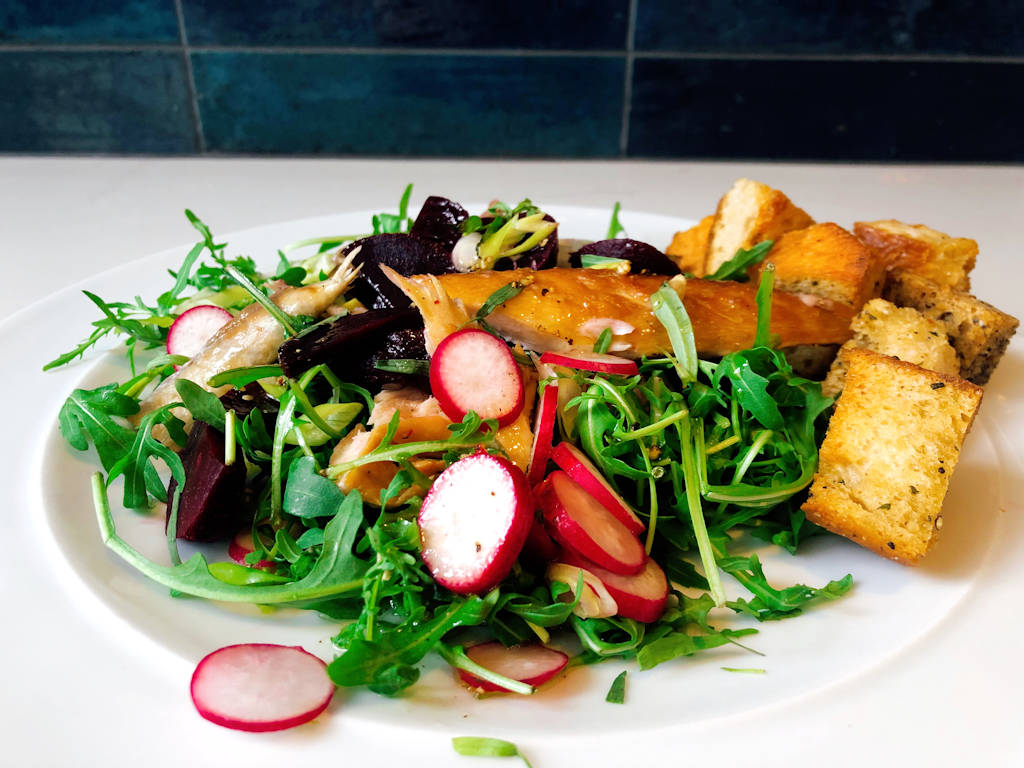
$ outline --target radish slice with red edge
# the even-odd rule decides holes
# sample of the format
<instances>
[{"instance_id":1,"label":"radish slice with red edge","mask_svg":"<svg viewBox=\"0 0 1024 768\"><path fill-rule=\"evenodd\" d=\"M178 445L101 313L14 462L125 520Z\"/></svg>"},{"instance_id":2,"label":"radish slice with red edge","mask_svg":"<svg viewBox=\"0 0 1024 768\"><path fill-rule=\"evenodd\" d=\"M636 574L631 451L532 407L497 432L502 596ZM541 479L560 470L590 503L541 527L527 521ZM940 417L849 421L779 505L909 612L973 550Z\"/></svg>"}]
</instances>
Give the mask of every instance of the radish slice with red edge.
<instances>
[{"instance_id":1,"label":"radish slice with red edge","mask_svg":"<svg viewBox=\"0 0 1024 768\"><path fill-rule=\"evenodd\" d=\"M561 556L564 562L585 569L598 578L617 605L617 612L619 616L647 623L655 622L664 612L669 592L667 579L663 571L653 559L648 558L643 568L636 574L628 576L613 573L597 565L569 549L564 549Z\"/></svg>"},{"instance_id":2,"label":"radish slice with red edge","mask_svg":"<svg viewBox=\"0 0 1024 768\"><path fill-rule=\"evenodd\" d=\"M239 644L225 647L211 653L199 661L191 681L191 697L200 715L211 722L232 729L255 732L282 730L308 722L325 710L336 688L328 676L324 661L300 648L270 644Z\"/></svg>"},{"instance_id":3,"label":"radish slice with red edge","mask_svg":"<svg viewBox=\"0 0 1024 768\"><path fill-rule=\"evenodd\" d=\"M532 644L506 647L496 640L466 648L466 654L471 661L491 671L503 676L535 687L546 683L562 671L568 665L569 658L565 653L539 644ZM508 692L508 689L491 682L481 679L462 669L456 669L458 676L469 687L482 692Z\"/></svg>"},{"instance_id":4,"label":"radish slice with red edge","mask_svg":"<svg viewBox=\"0 0 1024 768\"><path fill-rule=\"evenodd\" d=\"M628 575L636 573L642 569L647 556L639 540L602 505L564 472L555 470L536 490L537 499L554 538L565 546L573 549L602 567L619 574Z\"/></svg>"},{"instance_id":5,"label":"radish slice with red edge","mask_svg":"<svg viewBox=\"0 0 1024 768\"><path fill-rule=\"evenodd\" d=\"M535 564L547 565L558 557L560 549L548 533L543 522L535 518L532 523L520 557Z\"/></svg>"},{"instance_id":6,"label":"radish slice with red edge","mask_svg":"<svg viewBox=\"0 0 1024 768\"><path fill-rule=\"evenodd\" d=\"M239 531L232 539L229 543L227 553L229 557L237 563L248 567L252 567L245 557L255 551L254 547L252 535L250 528L246 528ZM266 569L273 569L276 565L271 561L261 560L254 567Z\"/></svg>"},{"instance_id":7,"label":"radish slice with red edge","mask_svg":"<svg viewBox=\"0 0 1024 768\"><path fill-rule=\"evenodd\" d=\"M202 305L191 308L179 315L169 328L166 343L167 354L184 356L191 358L203 349L209 340L227 323L233 319L232 314L223 308L210 305Z\"/></svg>"},{"instance_id":8,"label":"radish slice with red edge","mask_svg":"<svg viewBox=\"0 0 1024 768\"><path fill-rule=\"evenodd\" d=\"M531 486L540 482L544 476L548 460L551 456L554 430L557 414L557 409L559 398L559 383L550 381L543 389L537 411L534 433L534 439L531 451L528 476Z\"/></svg>"},{"instance_id":9,"label":"radish slice with red edge","mask_svg":"<svg viewBox=\"0 0 1024 768\"><path fill-rule=\"evenodd\" d=\"M430 362L429 379L432 392L446 416L455 422L461 422L468 412L475 411L482 419L497 419L500 427L507 426L519 416L525 404L525 397L521 372L507 345L491 334L478 329L467 328L445 337L435 350Z\"/></svg>"},{"instance_id":10,"label":"radish slice with red edge","mask_svg":"<svg viewBox=\"0 0 1024 768\"><path fill-rule=\"evenodd\" d=\"M522 549L534 519L534 500L524 473L514 464L506 459L488 454L481 450L454 463L438 477L423 502L418 517L423 559L435 580L447 589L460 594L483 593L500 583L508 574Z\"/></svg>"},{"instance_id":11,"label":"radish slice with red edge","mask_svg":"<svg viewBox=\"0 0 1024 768\"><path fill-rule=\"evenodd\" d=\"M645 525L583 452L571 444L563 442L553 449L551 457L557 465L586 491L597 500L634 534L640 535L645 529Z\"/></svg>"},{"instance_id":12,"label":"radish slice with red edge","mask_svg":"<svg viewBox=\"0 0 1024 768\"><path fill-rule=\"evenodd\" d=\"M602 373L625 375L634 375L638 373L638 368L635 361L613 355L590 352L583 350L573 350L569 352L546 352L541 355L540 362L580 370Z\"/></svg>"}]
</instances>

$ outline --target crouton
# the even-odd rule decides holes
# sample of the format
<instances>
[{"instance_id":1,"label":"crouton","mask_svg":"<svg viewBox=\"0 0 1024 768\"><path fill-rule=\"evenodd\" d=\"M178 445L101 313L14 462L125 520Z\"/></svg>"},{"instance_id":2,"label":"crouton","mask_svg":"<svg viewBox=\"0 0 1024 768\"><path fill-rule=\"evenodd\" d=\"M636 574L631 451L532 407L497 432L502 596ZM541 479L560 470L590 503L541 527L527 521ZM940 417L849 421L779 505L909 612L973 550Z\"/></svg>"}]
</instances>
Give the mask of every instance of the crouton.
<instances>
[{"instance_id":1,"label":"crouton","mask_svg":"<svg viewBox=\"0 0 1024 768\"><path fill-rule=\"evenodd\" d=\"M870 300L850 324L854 336L842 346L822 386L823 394L834 396L843 389L847 366L845 352L852 347L869 349L944 374L958 376L960 369L959 360L947 337L945 326L937 320L926 317L913 308L901 308L881 298Z\"/></svg>"},{"instance_id":2,"label":"crouton","mask_svg":"<svg viewBox=\"0 0 1024 768\"><path fill-rule=\"evenodd\" d=\"M844 352L849 366L845 385L819 453L819 467L803 509L809 520L889 558L907 564L915 564L929 551L942 527L942 505L964 441L982 399L982 388L955 377L934 372L866 349L853 348Z\"/></svg>"},{"instance_id":3,"label":"crouton","mask_svg":"<svg viewBox=\"0 0 1024 768\"><path fill-rule=\"evenodd\" d=\"M965 238L955 238L923 225L909 225L893 219L873 222L858 222L854 224L854 232L862 241L880 255L890 271L908 271L955 290L969 291L969 272L973 269L978 251L977 241Z\"/></svg>"},{"instance_id":4,"label":"crouton","mask_svg":"<svg viewBox=\"0 0 1024 768\"><path fill-rule=\"evenodd\" d=\"M815 221L805 212L796 206L781 192L761 183L747 179L738 179L719 202L710 236L707 261L705 267L707 274L715 272L721 265L734 257L740 248L747 249L765 240L776 240L786 232L811 226Z\"/></svg>"},{"instance_id":5,"label":"crouton","mask_svg":"<svg viewBox=\"0 0 1024 768\"><path fill-rule=\"evenodd\" d=\"M912 307L927 317L942 323L959 358L961 376L976 384L985 385L998 364L1018 326L1018 320L967 293L955 291L920 276L906 272L896 272L891 275L884 291L885 298L899 306Z\"/></svg>"},{"instance_id":6,"label":"crouton","mask_svg":"<svg viewBox=\"0 0 1024 768\"><path fill-rule=\"evenodd\" d=\"M705 267L710 233L714 218L713 214L705 217L696 225L687 230L675 233L671 243L665 252L676 264L682 272L688 273L701 278L706 274Z\"/></svg>"},{"instance_id":7,"label":"crouton","mask_svg":"<svg viewBox=\"0 0 1024 768\"><path fill-rule=\"evenodd\" d=\"M765 261L757 268L759 273L765 263L775 264L775 288L779 290L813 295L833 300L857 311L868 300L880 295L885 277L885 265L877 255L852 234L833 223L822 223L783 234L775 243Z\"/></svg>"}]
</instances>

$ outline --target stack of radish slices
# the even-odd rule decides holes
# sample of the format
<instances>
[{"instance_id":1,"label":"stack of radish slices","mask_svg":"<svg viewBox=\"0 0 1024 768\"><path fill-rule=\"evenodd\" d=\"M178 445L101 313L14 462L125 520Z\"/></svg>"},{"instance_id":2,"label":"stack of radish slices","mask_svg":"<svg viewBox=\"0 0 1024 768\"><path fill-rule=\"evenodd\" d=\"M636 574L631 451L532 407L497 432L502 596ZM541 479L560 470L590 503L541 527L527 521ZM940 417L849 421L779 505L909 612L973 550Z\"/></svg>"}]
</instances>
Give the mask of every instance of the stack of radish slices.
<instances>
[{"instance_id":1,"label":"stack of radish slices","mask_svg":"<svg viewBox=\"0 0 1024 768\"><path fill-rule=\"evenodd\" d=\"M535 437L528 476L508 460L480 451L453 464L438 477L423 503L418 518L424 561L436 581L457 594L483 594L506 578L517 558L547 565L548 578L569 583L574 591L579 580L565 575L583 573L583 591L575 611L583 617L618 616L652 623L663 614L669 591L664 571L647 555L639 537L646 526L581 451L567 442L552 447L558 397L558 383L549 383L541 393L535 426ZM556 676L565 666L568 658L561 652L538 644L505 648L498 642L471 647L466 653L474 663L508 678L536 686ZM606 355L544 355L542 363L626 374L636 371L634 362ZM459 676L468 685L481 692L506 690L460 669ZM473 338L472 346L479 353L487 340ZM515 385L510 383L506 400L514 401ZM546 475L549 458L559 467Z\"/></svg>"}]
</instances>

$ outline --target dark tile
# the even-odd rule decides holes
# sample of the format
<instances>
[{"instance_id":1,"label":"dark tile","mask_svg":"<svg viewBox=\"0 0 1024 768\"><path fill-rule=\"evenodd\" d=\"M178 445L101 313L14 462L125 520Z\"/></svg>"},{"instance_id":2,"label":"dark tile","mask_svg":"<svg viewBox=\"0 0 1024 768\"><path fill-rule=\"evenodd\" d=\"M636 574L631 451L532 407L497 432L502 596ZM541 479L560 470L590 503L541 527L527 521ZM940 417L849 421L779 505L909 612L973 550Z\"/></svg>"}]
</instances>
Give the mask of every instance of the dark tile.
<instances>
[{"instance_id":1,"label":"dark tile","mask_svg":"<svg viewBox=\"0 0 1024 768\"><path fill-rule=\"evenodd\" d=\"M806 0L717 0L713 3L681 3L676 0L638 0L635 45L638 50L678 51L682 52L803 53L841 54L846 53L905 53L1003 55L1024 55L1024 7L1016 0L975 0L970 3L954 0L839 1L831 4Z\"/></svg>"},{"instance_id":2,"label":"dark tile","mask_svg":"<svg viewBox=\"0 0 1024 768\"><path fill-rule=\"evenodd\" d=\"M629 155L666 157L928 161L1024 161L1024 143L1020 142L1019 127L1024 121L1024 64L718 60L642 59L635 62L629 140Z\"/></svg>"},{"instance_id":3,"label":"dark tile","mask_svg":"<svg viewBox=\"0 0 1024 768\"><path fill-rule=\"evenodd\" d=\"M616 156L621 122L624 61L618 58L409 55L324 55L219 53L193 53L193 65L207 147L213 151L229 152L465 156Z\"/></svg>"},{"instance_id":4,"label":"dark tile","mask_svg":"<svg viewBox=\"0 0 1024 768\"><path fill-rule=\"evenodd\" d=\"M507 6L446 0L295 0L286 3L279 0L251 0L245 3L203 0L183 0L183 14L191 45L405 46L424 47L593 50L625 48L629 0L522 0Z\"/></svg>"},{"instance_id":5,"label":"dark tile","mask_svg":"<svg viewBox=\"0 0 1024 768\"><path fill-rule=\"evenodd\" d=\"M8 0L0 5L0 42L95 43L122 43L127 42L178 43L178 24L173 0L88 0L84 2L69 2L65 0Z\"/></svg>"},{"instance_id":6,"label":"dark tile","mask_svg":"<svg viewBox=\"0 0 1024 768\"><path fill-rule=\"evenodd\" d=\"M188 153L196 150L184 72L184 59L178 54L155 52L98 52L66 53L0 52L0 104L5 105L0 118L0 151L38 152Z\"/></svg>"}]
</instances>

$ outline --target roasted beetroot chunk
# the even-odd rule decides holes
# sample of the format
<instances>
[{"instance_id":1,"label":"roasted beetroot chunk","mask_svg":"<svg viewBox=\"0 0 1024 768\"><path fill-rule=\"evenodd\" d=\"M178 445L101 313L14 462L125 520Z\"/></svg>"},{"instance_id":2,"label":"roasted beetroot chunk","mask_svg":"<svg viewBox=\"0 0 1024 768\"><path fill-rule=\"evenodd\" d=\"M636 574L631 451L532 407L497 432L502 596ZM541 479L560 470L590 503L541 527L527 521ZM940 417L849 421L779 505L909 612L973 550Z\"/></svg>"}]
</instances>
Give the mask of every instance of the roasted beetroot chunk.
<instances>
[{"instance_id":1,"label":"roasted beetroot chunk","mask_svg":"<svg viewBox=\"0 0 1024 768\"><path fill-rule=\"evenodd\" d=\"M246 384L242 389L230 389L221 396L220 400L224 407L233 411L239 420L243 420L254 410L260 410L265 416L275 416L279 409L278 401L270 397L264 389L257 383Z\"/></svg>"},{"instance_id":2,"label":"roasted beetroot chunk","mask_svg":"<svg viewBox=\"0 0 1024 768\"><path fill-rule=\"evenodd\" d=\"M420 240L437 244L450 254L456 242L462 237L462 225L468 217L468 212L459 204L447 198L432 195L425 200L418 215L411 228L410 235Z\"/></svg>"},{"instance_id":3,"label":"roasted beetroot chunk","mask_svg":"<svg viewBox=\"0 0 1024 768\"><path fill-rule=\"evenodd\" d=\"M203 422L195 421L187 443L180 455L185 471L185 481L178 507L177 526L177 538L192 541L213 541L230 539L247 521L243 496L245 489L246 469L244 461L239 460L229 466L224 463L224 434ZM168 489L168 500L172 499L177 485L172 477ZM167 522L169 523L170 505L168 505Z\"/></svg>"},{"instance_id":4,"label":"roasted beetroot chunk","mask_svg":"<svg viewBox=\"0 0 1024 768\"><path fill-rule=\"evenodd\" d=\"M285 341L279 349L278 356L283 371L289 378L296 378L314 365L329 364L340 376L354 369L375 350L383 346L386 336L395 331L422 327L422 319L418 310L412 307L397 309L378 309L356 314L346 315L322 322L302 333Z\"/></svg>"},{"instance_id":5,"label":"roasted beetroot chunk","mask_svg":"<svg viewBox=\"0 0 1024 768\"><path fill-rule=\"evenodd\" d=\"M366 307L376 309L404 308L410 306L410 299L381 272L380 265L385 264L404 276L420 274L443 274L454 271L449 251L436 243L419 239L408 234L380 234L357 240L345 249L346 254L359 247L360 251L355 258L355 265L362 265L361 273L352 285L351 293Z\"/></svg>"},{"instance_id":6,"label":"roasted beetroot chunk","mask_svg":"<svg viewBox=\"0 0 1024 768\"><path fill-rule=\"evenodd\" d=\"M375 392L386 384L399 384L403 386L415 386L429 392L429 381L427 375L400 373L378 369L376 363L395 359L428 361L423 328L394 331L387 335L378 347L373 350L366 359L361 372L354 381Z\"/></svg>"},{"instance_id":7,"label":"roasted beetroot chunk","mask_svg":"<svg viewBox=\"0 0 1024 768\"><path fill-rule=\"evenodd\" d=\"M679 274L679 269L673 261L660 251L647 243L626 238L619 238L594 242L572 253L570 257L570 266L581 267L581 254L594 255L631 261L633 273L673 275Z\"/></svg>"}]
</instances>

